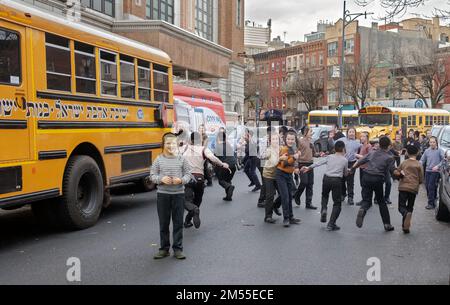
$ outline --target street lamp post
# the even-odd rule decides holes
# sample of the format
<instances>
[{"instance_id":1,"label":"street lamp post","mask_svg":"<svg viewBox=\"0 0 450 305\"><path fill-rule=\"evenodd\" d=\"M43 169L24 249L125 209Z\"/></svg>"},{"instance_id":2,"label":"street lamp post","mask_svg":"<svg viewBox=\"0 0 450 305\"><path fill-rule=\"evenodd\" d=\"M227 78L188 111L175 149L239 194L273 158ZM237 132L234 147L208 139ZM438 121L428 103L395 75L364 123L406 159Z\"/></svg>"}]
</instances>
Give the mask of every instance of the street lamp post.
<instances>
[{"instance_id":1,"label":"street lamp post","mask_svg":"<svg viewBox=\"0 0 450 305\"><path fill-rule=\"evenodd\" d=\"M342 128L342 111L344 99L344 79L345 57L345 28L360 16L365 16L366 20L368 15L374 14L365 12L363 13L350 13L350 11L346 9L346 1L344 1L342 25L342 45L341 50L340 73L339 99L338 114L338 122L339 128Z\"/></svg>"}]
</instances>

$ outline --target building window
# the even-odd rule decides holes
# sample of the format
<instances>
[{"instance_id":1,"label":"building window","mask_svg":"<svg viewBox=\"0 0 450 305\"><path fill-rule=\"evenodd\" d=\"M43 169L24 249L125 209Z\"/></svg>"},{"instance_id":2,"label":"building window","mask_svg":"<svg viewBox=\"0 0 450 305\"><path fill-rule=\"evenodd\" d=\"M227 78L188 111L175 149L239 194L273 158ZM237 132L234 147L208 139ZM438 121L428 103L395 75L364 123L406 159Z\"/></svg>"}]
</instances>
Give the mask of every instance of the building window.
<instances>
[{"instance_id":1,"label":"building window","mask_svg":"<svg viewBox=\"0 0 450 305\"><path fill-rule=\"evenodd\" d=\"M320 53L319 56L319 66L323 66L324 64L324 58L323 53Z\"/></svg>"},{"instance_id":2,"label":"building window","mask_svg":"<svg viewBox=\"0 0 450 305\"><path fill-rule=\"evenodd\" d=\"M174 0L146 0L146 18L153 20L162 20L168 22L172 24L174 23Z\"/></svg>"},{"instance_id":3,"label":"building window","mask_svg":"<svg viewBox=\"0 0 450 305\"><path fill-rule=\"evenodd\" d=\"M274 72L275 72L275 64L276 63L272 62L271 67L271 71Z\"/></svg>"},{"instance_id":4,"label":"building window","mask_svg":"<svg viewBox=\"0 0 450 305\"><path fill-rule=\"evenodd\" d=\"M338 44L338 42L333 42L328 44L328 57L330 57L337 56Z\"/></svg>"},{"instance_id":5,"label":"building window","mask_svg":"<svg viewBox=\"0 0 450 305\"><path fill-rule=\"evenodd\" d=\"M311 56L311 66L314 67L316 66L316 58L315 54Z\"/></svg>"},{"instance_id":6,"label":"building window","mask_svg":"<svg viewBox=\"0 0 450 305\"><path fill-rule=\"evenodd\" d=\"M236 0L236 6L237 11L236 18L236 25L239 27L243 26L242 25L242 0Z\"/></svg>"},{"instance_id":7,"label":"building window","mask_svg":"<svg viewBox=\"0 0 450 305\"><path fill-rule=\"evenodd\" d=\"M333 90L329 90L328 93L328 103L336 103L337 99L337 92Z\"/></svg>"},{"instance_id":8,"label":"building window","mask_svg":"<svg viewBox=\"0 0 450 305\"><path fill-rule=\"evenodd\" d=\"M350 40L345 40L345 54L353 54L354 52L354 40L352 39L348 39Z\"/></svg>"},{"instance_id":9,"label":"building window","mask_svg":"<svg viewBox=\"0 0 450 305\"><path fill-rule=\"evenodd\" d=\"M198 35L211 41L213 41L213 0L196 0L196 28Z\"/></svg>"},{"instance_id":10,"label":"building window","mask_svg":"<svg viewBox=\"0 0 450 305\"><path fill-rule=\"evenodd\" d=\"M279 72L280 70L280 64L278 61L276 64L276 72Z\"/></svg>"},{"instance_id":11,"label":"building window","mask_svg":"<svg viewBox=\"0 0 450 305\"><path fill-rule=\"evenodd\" d=\"M81 0L81 5L83 6L97 11L112 17L115 17L115 8L114 10L115 4L115 0Z\"/></svg>"}]
</instances>

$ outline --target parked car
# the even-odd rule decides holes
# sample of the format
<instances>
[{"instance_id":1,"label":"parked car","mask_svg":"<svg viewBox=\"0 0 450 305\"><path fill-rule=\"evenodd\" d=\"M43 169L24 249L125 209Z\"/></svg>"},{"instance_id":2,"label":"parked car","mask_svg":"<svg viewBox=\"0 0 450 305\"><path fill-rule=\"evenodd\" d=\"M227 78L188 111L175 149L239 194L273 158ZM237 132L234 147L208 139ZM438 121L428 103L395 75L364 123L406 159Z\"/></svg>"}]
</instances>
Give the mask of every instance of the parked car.
<instances>
[{"instance_id":1,"label":"parked car","mask_svg":"<svg viewBox=\"0 0 450 305\"><path fill-rule=\"evenodd\" d=\"M434 126L433 126L431 130L432 136L434 136L438 138L442 129L445 127L441 125L436 125Z\"/></svg>"},{"instance_id":2,"label":"parked car","mask_svg":"<svg viewBox=\"0 0 450 305\"><path fill-rule=\"evenodd\" d=\"M327 151L328 143L328 133L334 128L331 126L324 126L326 125L321 126L311 127L312 133L312 142L317 152L325 152Z\"/></svg>"},{"instance_id":3,"label":"parked car","mask_svg":"<svg viewBox=\"0 0 450 305\"><path fill-rule=\"evenodd\" d=\"M444 166L441 172L441 177L439 189L439 196L438 203L435 210L435 216L438 221L443 221L450 222L450 149L446 153L446 161ZM450 133L448 136L450 141Z\"/></svg>"}]
</instances>

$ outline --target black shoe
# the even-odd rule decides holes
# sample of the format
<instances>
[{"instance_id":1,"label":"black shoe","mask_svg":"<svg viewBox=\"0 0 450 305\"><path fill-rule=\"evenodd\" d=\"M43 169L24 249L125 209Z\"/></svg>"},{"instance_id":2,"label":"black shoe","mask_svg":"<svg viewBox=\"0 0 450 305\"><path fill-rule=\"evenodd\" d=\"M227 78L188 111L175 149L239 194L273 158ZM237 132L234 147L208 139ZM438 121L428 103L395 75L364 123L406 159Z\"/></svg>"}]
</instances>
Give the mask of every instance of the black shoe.
<instances>
[{"instance_id":1,"label":"black shoe","mask_svg":"<svg viewBox=\"0 0 450 305\"><path fill-rule=\"evenodd\" d=\"M321 212L321 216L320 220L322 223L326 223L327 221L327 210L326 212L325 210Z\"/></svg>"},{"instance_id":2,"label":"black shoe","mask_svg":"<svg viewBox=\"0 0 450 305\"><path fill-rule=\"evenodd\" d=\"M281 216L282 215L279 209L280 208L273 208L273 211L276 215Z\"/></svg>"},{"instance_id":3,"label":"black shoe","mask_svg":"<svg viewBox=\"0 0 450 305\"><path fill-rule=\"evenodd\" d=\"M184 222L184 228L187 228L185 229L192 227L193 225L193 223L191 222Z\"/></svg>"},{"instance_id":4,"label":"black shoe","mask_svg":"<svg viewBox=\"0 0 450 305\"><path fill-rule=\"evenodd\" d=\"M290 226L290 222L289 219L284 219L283 222L283 226L285 227L289 227Z\"/></svg>"},{"instance_id":5,"label":"black shoe","mask_svg":"<svg viewBox=\"0 0 450 305\"><path fill-rule=\"evenodd\" d=\"M247 186L250 187L251 187L255 185L254 183L251 183Z\"/></svg>"},{"instance_id":6,"label":"black shoe","mask_svg":"<svg viewBox=\"0 0 450 305\"><path fill-rule=\"evenodd\" d=\"M266 217L264 220L264 222L272 224L276 222L276 220L271 217Z\"/></svg>"},{"instance_id":7,"label":"black shoe","mask_svg":"<svg viewBox=\"0 0 450 305\"><path fill-rule=\"evenodd\" d=\"M196 208L194 212L193 220L195 228L198 229L200 227L201 223L200 218L199 216L200 212L199 208Z\"/></svg>"},{"instance_id":8,"label":"black shoe","mask_svg":"<svg viewBox=\"0 0 450 305\"><path fill-rule=\"evenodd\" d=\"M230 199L232 198L235 187L232 185L231 185L227 188L226 193L226 198L230 198Z\"/></svg>"},{"instance_id":9,"label":"black shoe","mask_svg":"<svg viewBox=\"0 0 450 305\"><path fill-rule=\"evenodd\" d=\"M296 218L290 218L289 221L290 224L300 224L301 220Z\"/></svg>"},{"instance_id":10,"label":"black shoe","mask_svg":"<svg viewBox=\"0 0 450 305\"><path fill-rule=\"evenodd\" d=\"M340 230L340 227L335 224L328 224L326 228L327 231L335 231Z\"/></svg>"},{"instance_id":11,"label":"black shoe","mask_svg":"<svg viewBox=\"0 0 450 305\"><path fill-rule=\"evenodd\" d=\"M306 207L306 209L316 210L317 208L317 207L311 204L307 204Z\"/></svg>"},{"instance_id":12,"label":"black shoe","mask_svg":"<svg viewBox=\"0 0 450 305\"><path fill-rule=\"evenodd\" d=\"M300 206L301 205L300 196L294 196L294 199L297 206Z\"/></svg>"},{"instance_id":13,"label":"black shoe","mask_svg":"<svg viewBox=\"0 0 450 305\"><path fill-rule=\"evenodd\" d=\"M430 210L436 209L435 208L435 207L431 205L427 205L425 208L425 209Z\"/></svg>"},{"instance_id":14,"label":"black shoe","mask_svg":"<svg viewBox=\"0 0 450 305\"><path fill-rule=\"evenodd\" d=\"M261 186L256 186L253 190L252 188L252 192L256 192L260 190L261 188Z\"/></svg>"},{"instance_id":15,"label":"black shoe","mask_svg":"<svg viewBox=\"0 0 450 305\"><path fill-rule=\"evenodd\" d=\"M257 206L259 208L264 208L265 206L265 204L263 203L258 203Z\"/></svg>"},{"instance_id":16,"label":"black shoe","mask_svg":"<svg viewBox=\"0 0 450 305\"><path fill-rule=\"evenodd\" d=\"M353 198L349 197L348 200L348 205L354 205L354 201Z\"/></svg>"},{"instance_id":17,"label":"black shoe","mask_svg":"<svg viewBox=\"0 0 450 305\"><path fill-rule=\"evenodd\" d=\"M227 197L224 197L223 200L226 201L232 201L232 199Z\"/></svg>"},{"instance_id":18,"label":"black shoe","mask_svg":"<svg viewBox=\"0 0 450 305\"><path fill-rule=\"evenodd\" d=\"M384 227L385 231L389 232L390 231L394 231L394 227L393 226L389 224L385 224Z\"/></svg>"},{"instance_id":19,"label":"black shoe","mask_svg":"<svg viewBox=\"0 0 450 305\"><path fill-rule=\"evenodd\" d=\"M392 202L388 199L386 200L385 201L387 205L392 205Z\"/></svg>"},{"instance_id":20,"label":"black shoe","mask_svg":"<svg viewBox=\"0 0 450 305\"><path fill-rule=\"evenodd\" d=\"M213 183L212 182L208 182L206 185L208 186L206 187L212 187L213 185Z\"/></svg>"},{"instance_id":21,"label":"black shoe","mask_svg":"<svg viewBox=\"0 0 450 305\"><path fill-rule=\"evenodd\" d=\"M365 210L361 209L358 212L356 222L356 226L359 228L361 228L363 224L363 222L365 215Z\"/></svg>"}]
</instances>

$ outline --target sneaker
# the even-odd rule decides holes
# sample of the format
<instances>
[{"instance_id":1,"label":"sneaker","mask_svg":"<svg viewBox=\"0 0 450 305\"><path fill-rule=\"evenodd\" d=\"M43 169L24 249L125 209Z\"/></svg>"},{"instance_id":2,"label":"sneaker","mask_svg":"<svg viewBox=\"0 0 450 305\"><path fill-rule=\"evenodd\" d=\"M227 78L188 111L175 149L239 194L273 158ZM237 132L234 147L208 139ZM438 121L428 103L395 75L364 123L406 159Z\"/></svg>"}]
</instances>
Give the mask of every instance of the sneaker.
<instances>
[{"instance_id":1,"label":"sneaker","mask_svg":"<svg viewBox=\"0 0 450 305\"><path fill-rule=\"evenodd\" d=\"M394 227L390 224L385 224L384 227L385 231L389 232L390 231L394 231Z\"/></svg>"},{"instance_id":2,"label":"sneaker","mask_svg":"<svg viewBox=\"0 0 450 305\"><path fill-rule=\"evenodd\" d=\"M294 218L290 218L289 221L290 224L300 224L301 220L293 217Z\"/></svg>"},{"instance_id":3,"label":"sneaker","mask_svg":"<svg viewBox=\"0 0 450 305\"><path fill-rule=\"evenodd\" d=\"M328 224L326 228L327 231L335 231L340 230L340 227L335 224Z\"/></svg>"},{"instance_id":4,"label":"sneaker","mask_svg":"<svg viewBox=\"0 0 450 305\"><path fill-rule=\"evenodd\" d=\"M264 220L264 222L272 224L276 222L276 220L271 217L266 217Z\"/></svg>"},{"instance_id":5,"label":"sneaker","mask_svg":"<svg viewBox=\"0 0 450 305\"><path fill-rule=\"evenodd\" d=\"M279 209L280 208L273 208L273 211L276 215L281 216L282 215Z\"/></svg>"},{"instance_id":6,"label":"sneaker","mask_svg":"<svg viewBox=\"0 0 450 305\"><path fill-rule=\"evenodd\" d=\"M290 222L289 219L284 219L283 222L283 226L285 227L289 227L290 226Z\"/></svg>"},{"instance_id":7,"label":"sneaker","mask_svg":"<svg viewBox=\"0 0 450 305\"><path fill-rule=\"evenodd\" d=\"M425 208L428 210L432 210L436 208L435 207L431 205L427 205Z\"/></svg>"},{"instance_id":8,"label":"sneaker","mask_svg":"<svg viewBox=\"0 0 450 305\"><path fill-rule=\"evenodd\" d=\"M348 205L354 205L354 201L353 198L349 197L348 200Z\"/></svg>"},{"instance_id":9,"label":"sneaker","mask_svg":"<svg viewBox=\"0 0 450 305\"><path fill-rule=\"evenodd\" d=\"M169 256L170 255L169 251L165 250L159 250L157 254L155 254L153 258L156 259L162 259Z\"/></svg>"},{"instance_id":10,"label":"sneaker","mask_svg":"<svg viewBox=\"0 0 450 305\"><path fill-rule=\"evenodd\" d=\"M177 259L181 260L186 259L186 257L181 250L178 250L174 252L174 257Z\"/></svg>"},{"instance_id":11,"label":"sneaker","mask_svg":"<svg viewBox=\"0 0 450 305\"><path fill-rule=\"evenodd\" d=\"M200 227L201 223L200 218L199 216L200 212L199 208L196 208L194 211L193 221L194 223L195 228L198 229Z\"/></svg>"},{"instance_id":12,"label":"sneaker","mask_svg":"<svg viewBox=\"0 0 450 305\"><path fill-rule=\"evenodd\" d=\"M405 215L405 218L403 224L403 228L404 232L406 230L409 234L409 230L411 225L412 214L413 213L409 212Z\"/></svg>"},{"instance_id":13,"label":"sneaker","mask_svg":"<svg viewBox=\"0 0 450 305\"><path fill-rule=\"evenodd\" d=\"M253 190L252 188L252 192L256 192L260 190L261 188L261 186L256 186Z\"/></svg>"},{"instance_id":14,"label":"sneaker","mask_svg":"<svg viewBox=\"0 0 450 305\"><path fill-rule=\"evenodd\" d=\"M316 210L317 208L317 207L311 204L307 204L306 207L306 209Z\"/></svg>"},{"instance_id":15,"label":"sneaker","mask_svg":"<svg viewBox=\"0 0 450 305\"><path fill-rule=\"evenodd\" d=\"M365 215L365 211L362 209L361 208L358 212L356 222L356 226L359 228L361 228L363 224L363 222Z\"/></svg>"},{"instance_id":16,"label":"sneaker","mask_svg":"<svg viewBox=\"0 0 450 305\"><path fill-rule=\"evenodd\" d=\"M235 187L232 184L226 191L226 198L230 198L230 199L232 198Z\"/></svg>"},{"instance_id":17,"label":"sneaker","mask_svg":"<svg viewBox=\"0 0 450 305\"><path fill-rule=\"evenodd\" d=\"M320 222L325 223L327 222L327 210L326 212L325 210L321 212L321 215Z\"/></svg>"},{"instance_id":18,"label":"sneaker","mask_svg":"<svg viewBox=\"0 0 450 305\"><path fill-rule=\"evenodd\" d=\"M192 227L193 225L193 223L191 222L184 222L184 228L187 228L185 229Z\"/></svg>"}]
</instances>

